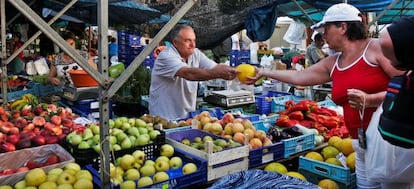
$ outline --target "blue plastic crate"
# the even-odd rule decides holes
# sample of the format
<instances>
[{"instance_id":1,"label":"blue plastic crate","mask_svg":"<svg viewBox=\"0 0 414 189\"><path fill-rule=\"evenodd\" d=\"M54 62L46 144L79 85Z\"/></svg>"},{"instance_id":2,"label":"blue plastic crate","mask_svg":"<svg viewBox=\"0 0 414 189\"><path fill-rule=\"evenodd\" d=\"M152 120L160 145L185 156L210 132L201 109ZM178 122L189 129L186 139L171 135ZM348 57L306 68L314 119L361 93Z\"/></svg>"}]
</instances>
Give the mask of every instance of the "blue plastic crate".
<instances>
[{"instance_id":1,"label":"blue plastic crate","mask_svg":"<svg viewBox=\"0 0 414 189\"><path fill-rule=\"evenodd\" d=\"M355 177L355 173L352 173L349 168L347 168L315 160L302 156L300 157L299 158L299 169L301 169L317 175L325 177L334 180L334 181L342 183L347 186L351 185L355 182L356 178Z\"/></svg>"},{"instance_id":2,"label":"blue plastic crate","mask_svg":"<svg viewBox=\"0 0 414 189\"><path fill-rule=\"evenodd\" d=\"M288 158L290 156L303 151L313 149L315 146L314 141L314 139L315 141L313 132L312 134L308 134L295 137L289 139L285 139L281 141L284 143L284 158Z\"/></svg>"},{"instance_id":3,"label":"blue plastic crate","mask_svg":"<svg viewBox=\"0 0 414 189\"><path fill-rule=\"evenodd\" d=\"M283 142L279 142L268 146L264 146L260 148L251 150L249 153L249 168L253 168L267 163L270 162L281 159L284 157L284 146Z\"/></svg>"},{"instance_id":4,"label":"blue plastic crate","mask_svg":"<svg viewBox=\"0 0 414 189\"><path fill-rule=\"evenodd\" d=\"M257 121L253 122L253 125L257 128L255 129L266 131L271 127L274 126L276 121L279 116L279 114L273 114L275 115L263 116L265 117L260 117L259 121Z\"/></svg>"},{"instance_id":5,"label":"blue plastic crate","mask_svg":"<svg viewBox=\"0 0 414 189\"><path fill-rule=\"evenodd\" d=\"M57 94L63 92L63 88L60 86L48 85L44 85L39 83L37 84L36 85L38 91L37 94L39 96L45 96L53 94Z\"/></svg>"},{"instance_id":6,"label":"blue plastic crate","mask_svg":"<svg viewBox=\"0 0 414 189\"><path fill-rule=\"evenodd\" d=\"M224 114L229 113L233 114L234 117L237 118L247 119L253 122L259 121L260 117L260 115L256 114L252 114L244 113L244 111L242 108L226 109L224 110L218 107L215 108L216 115L218 119L222 119L224 115Z\"/></svg>"},{"instance_id":7,"label":"blue plastic crate","mask_svg":"<svg viewBox=\"0 0 414 189\"><path fill-rule=\"evenodd\" d=\"M272 113L271 108L272 101L272 97L278 97L282 96L291 95L291 94L287 92L273 91L268 91L268 94L256 96L255 102L256 104L256 112L259 114L268 114Z\"/></svg>"},{"instance_id":8,"label":"blue plastic crate","mask_svg":"<svg viewBox=\"0 0 414 189\"><path fill-rule=\"evenodd\" d=\"M169 129L164 129L163 131L167 134L179 131L188 130L193 128L190 126L180 126L182 127L178 127Z\"/></svg>"},{"instance_id":9,"label":"blue plastic crate","mask_svg":"<svg viewBox=\"0 0 414 189\"><path fill-rule=\"evenodd\" d=\"M168 181L163 182L154 184L143 188L182 188L195 185L203 184L207 182L207 162L203 159L185 152L179 149L175 148L174 156L182 157L183 163L184 166L187 163L193 163L197 165L197 171L193 173L186 175L182 175L182 167L175 170L171 169L166 172L170 178ZM93 176L93 181L95 185L99 188L101 188L100 174L95 167L91 164L84 167L91 172ZM114 189L119 189L119 185L117 186L113 186Z\"/></svg>"},{"instance_id":10,"label":"blue plastic crate","mask_svg":"<svg viewBox=\"0 0 414 189\"><path fill-rule=\"evenodd\" d=\"M325 177L311 172L303 169L299 169L298 172L302 174L307 180L309 182L314 184L318 184L319 182L320 181L324 179L330 179L327 177ZM356 176L354 172L353 175L353 176L350 184L347 185L343 183L334 181L338 184L339 188L340 189L357 189L356 180Z\"/></svg>"},{"instance_id":11,"label":"blue plastic crate","mask_svg":"<svg viewBox=\"0 0 414 189\"><path fill-rule=\"evenodd\" d=\"M9 92L7 93L7 97L9 101L13 101L19 99L24 95L29 93L31 94L35 94L33 95L37 96L36 93L37 95L37 90L34 88L27 88L29 89L25 89L17 91Z\"/></svg>"},{"instance_id":12,"label":"blue plastic crate","mask_svg":"<svg viewBox=\"0 0 414 189\"><path fill-rule=\"evenodd\" d=\"M90 99L75 101L76 102L68 101L63 99L62 102L66 105L68 105L73 111L75 113L83 117L88 117L88 115L93 114L92 116L97 119L99 118L99 101L96 99ZM112 101L109 101L109 115L111 119L113 116L113 106Z\"/></svg>"},{"instance_id":13,"label":"blue plastic crate","mask_svg":"<svg viewBox=\"0 0 414 189\"><path fill-rule=\"evenodd\" d=\"M209 112L211 117L217 117L216 112L216 110L211 108L203 107L199 109L191 112L189 112L189 118L192 118L204 111L208 111Z\"/></svg>"},{"instance_id":14,"label":"blue plastic crate","mask_svg":"<svg viewBox=\"0 0 414 189\"><path fill-rule=\"evenodd\" d=\"M296 102L296 103L304 99L293 95L287 95L285 96L275 97L272 99L271 106L271 112L276 113L280 112L285 110L285 104L288 100L292 100Z\"/></svg>"}]
</instances>

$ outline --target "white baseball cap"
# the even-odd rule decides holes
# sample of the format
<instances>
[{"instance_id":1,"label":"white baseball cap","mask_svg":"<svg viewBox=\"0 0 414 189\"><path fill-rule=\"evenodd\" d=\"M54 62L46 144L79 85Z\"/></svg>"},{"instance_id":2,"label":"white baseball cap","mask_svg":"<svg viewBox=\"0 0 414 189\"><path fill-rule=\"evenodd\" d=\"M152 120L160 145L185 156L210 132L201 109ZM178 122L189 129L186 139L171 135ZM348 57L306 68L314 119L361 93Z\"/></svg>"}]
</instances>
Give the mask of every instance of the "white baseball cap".
<instances>
[{"instance_id":1,"label":"white baseball cap","mask_svg":"<svg viewBox=\"0 0 414 189\"><path fill-rule=\"evenodd\" d=\"M358 15L360 15L360 11L355 7L349 4L344 3L340 3L332 6L328 8L322 20L316 24L311 26L312 29L316 30L322 27L327 23L329 22L348 21L362 21L362 18Z\"/></svg>"}]
</instances>

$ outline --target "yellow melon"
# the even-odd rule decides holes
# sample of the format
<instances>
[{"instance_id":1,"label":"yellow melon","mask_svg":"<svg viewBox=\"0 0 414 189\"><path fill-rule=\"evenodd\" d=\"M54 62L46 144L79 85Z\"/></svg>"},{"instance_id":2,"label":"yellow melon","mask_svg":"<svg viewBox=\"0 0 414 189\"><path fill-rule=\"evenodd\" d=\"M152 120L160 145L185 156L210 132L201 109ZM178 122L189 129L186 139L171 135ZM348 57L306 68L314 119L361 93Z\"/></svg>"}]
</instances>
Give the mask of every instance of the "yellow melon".
<instances>
[{"instance_id":1,"label":"yellow melon","mask_svg":"<svg viewBox=\"0 0 414 189\"><path fill-rule=\"evenodd\" d=\"M306 181L306 179L303 175L299 173L294 171L289 171L291 172L287 172L286 175L287 175L298 178L302 180Z\"/></svg>"},{"instance_id":2,"label":"yellow melon","mask_svg":"<svg viewBox=\"0 0 414 189\"><path fill-rule=\"evenodd\" d=\"M339 188L338 184L334 181L329 179L324 179L320 181L319 180L318 186L319 186L323 189L339 189Z\"/></svg>"},{"instance_id":3,"label":"yellow melon","mask_svg":"<svg viewBox=\"0 0 414 189\"><path fill-rule=\"evenodd\" d=\"M347 156L346 161L347 166L351 169L352 172L356 171L355 170L355 152L353 152Z\"/></svg>"},{"instance_id":4,"label":"yellow melon","mask_svg":"<svg viewBox=\"0 0 414 189\"><path fill-rule=\"evenodd\" d=\"M264 170L276 172L284 174L285 174L289 171L287 169L283 164L275 162L271 162L273 163L269 163L264 169Z\"/></svg>"},{"instance_id":5,"label":"yellow melon","mask_svg":"<svg viewBox=\"0 0 414 189\"><path fill-rule=\"evenodd\" d=\"M333 146L337 148L338 148L338 145L341 140L342 142L342 138L341 138L338 136L333 136L329 138L328 143L329 146Z\"/></svg>"},{"instance_id":6,"label":"yellow melon","mask_svg":"<svg viewBox=\"0 0 414 189\"><path fill-rule=\"evenodd\" d=\"M336 158L336 157L339 153L340 151L336 148L332 146L327 146L323 148L321 152L321 153L323 156L325 160L329 158L333 158L332 157Z\"/></svg>"},{"instance_id":7,"label":"yellow melon","mask_svg":"<svg viewBox=\"0 0 414 189\"><path fill-rule=\"evenodd\" d=\"M239 72L237 75L238 80L242 83L245 83L248 77L254 77L256 73L255 67L249 64L241 64L236 67L236 68Z\"/></svg>"},{"instance_id":8,"label":"yellow melon","mask_svg":"<svg viewBox=\"0 0 414 189\"><path fill-rule=\"evenodd\" d=\"M321 154L317 152L315 152L313 151L308 153L304 156L307 158L313 159L319 161L324 161L324 160Z\"/></svg>"},{"instance_id":9,"label":"yellow melon","mask_svg":"<svg viewBox=\"0 0 414 189\"><path fill-rule=\"evenodd\" d=\"M343 139L339 142L338 147L341 152L346 156L347 156L353 152L354 152L354 150L352 144L352 139L348 138L344 139Z\"/></svg>"}]
</instances>

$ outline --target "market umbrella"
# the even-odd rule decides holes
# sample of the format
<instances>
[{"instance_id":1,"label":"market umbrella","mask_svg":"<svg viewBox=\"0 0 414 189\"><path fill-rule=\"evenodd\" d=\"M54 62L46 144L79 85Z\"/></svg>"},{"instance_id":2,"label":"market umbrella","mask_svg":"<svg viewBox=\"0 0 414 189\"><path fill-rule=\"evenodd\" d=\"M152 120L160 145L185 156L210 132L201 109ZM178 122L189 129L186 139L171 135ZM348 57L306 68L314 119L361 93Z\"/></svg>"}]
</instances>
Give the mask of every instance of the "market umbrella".
<instances>
[{"instance_id":1,"label":"market umbrella","mask_svg":"<svg viewBox=\"0 0 414 189\"><path fill-rule=\"evenodd\" d=\"M171 18L171 16L169 15L163 14L156 18L152 19L147 22L150 24L164 24L168 22ZM180 19L178 23L183 24L188 24L192 22L189 20L184 19Z\"/></svg>"},{"instance_id":2,"label":"market umbrella","mask_svg":"<svg viewBox=\"0 0 414 189\"><path fill-rule=\"evenodd\" d=\"M144 23L148 21L161 15L162 13L155 9L149 7L145 5L132 0L121 1L119 0L109 0L108 9L108 17L110 25L123 24L139 24ZM66 15L71 16L78 19L90 24L97 24L97 0L79 0L73 7L66 12ZM68 0L63 0L58 2L51 0L45 0L45 7L53 10L58 11L63 8L64 5L70 1Z\"/></svg>"}]
</instances>

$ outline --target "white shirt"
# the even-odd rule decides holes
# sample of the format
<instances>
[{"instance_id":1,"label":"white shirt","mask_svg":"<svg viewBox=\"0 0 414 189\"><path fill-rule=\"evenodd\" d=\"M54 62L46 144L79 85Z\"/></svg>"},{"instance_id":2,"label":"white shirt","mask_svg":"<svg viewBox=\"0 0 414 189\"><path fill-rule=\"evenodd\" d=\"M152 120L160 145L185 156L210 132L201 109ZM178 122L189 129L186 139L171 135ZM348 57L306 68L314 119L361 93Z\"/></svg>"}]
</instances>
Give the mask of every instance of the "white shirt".
<instances>
[{"instance_id":1,"label":"white shirt","mask_svg":"<svg viewBox=\"0 0 414 189\"><path fill-rule=\"evenodd\" d=\"M171 46L161 52L155 61L151 76L151 82L149 100L149 113L156 116L157 115L165 118L169 120L174 120L186 118L188 117L188 113L196 110L196 102L198 85L198 81L189 81L183 78L176 76L177 71L183 67L186 66L197 68L211 69L217 65L216 63L205 56L200 50L196 49L193 54L189 58L187 63L183 60L174 46Z\"/></svg>"}]
</instances>

